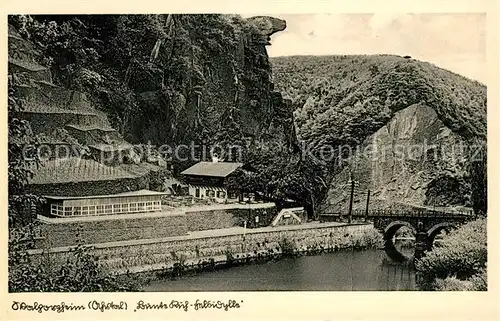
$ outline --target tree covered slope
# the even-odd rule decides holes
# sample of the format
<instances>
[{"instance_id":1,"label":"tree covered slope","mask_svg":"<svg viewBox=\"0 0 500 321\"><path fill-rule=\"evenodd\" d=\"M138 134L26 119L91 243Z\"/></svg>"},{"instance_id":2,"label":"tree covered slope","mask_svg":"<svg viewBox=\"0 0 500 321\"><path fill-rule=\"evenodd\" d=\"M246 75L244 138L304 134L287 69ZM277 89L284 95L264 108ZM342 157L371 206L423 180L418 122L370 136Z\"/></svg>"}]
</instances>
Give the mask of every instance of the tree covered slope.
<instances>
[{"instance_id":1,"label":"tree covered slope","mask_svg":"<svg viewBox=\"0 0 500 321\"><path fill-rule=\"evenodd\" d=\"M281 109L286 108L279 94L273 92L273 86L270 80L270 69L266 48L268 35L282 30L287 26L284 21L270 17L255 17L251 19L244 19L237 15L218 15L214 14L192 15L165 14L165 15L61 15L9 16L9 23L15 27L23 37L35 44L41 54L39 64L49 67L56 85L84 93L91 97L93 106L107 113L113 126L130 142L174 145L187 144L192 141L209 145L229 141L236 143L243 138L251 137L259 139L268 132L271 123L279 127ZM289 110L285 118L293 116Z\"/></svg>"},{"instance_id":2,"label":"tree covered slope","mask_svg":"<svg viewBox=\"0 0 500 321\"><path fill-rule=\"evenodd\" d=\"M294 102L295 108L295 118L299 137L316 145L323 143L336 145L347 143L358 144L366 137L388 122L395 112L417 103L422 103L434 109L441 120L452 130L465 138L479 137L486 139L486 86L430 64L407 58L389 55L377 55L373 56L300 56L271 58L275 87Z\"/></svg>"},{"instance_id":3,"label":"tree covered slope","mask_svg":"<svg viewBox=\"0 0 500 321\"><path fill-rule=\"evenodd\" d=\"M277 90L281 91L284 97L291 99L294 107L294 118L298 139L307 146L308 152L323 160L323 164L327 168L325 180L329 185L318 198L325 211L346 211L349 203L349 192L345 186L353 174L359 183L356 190L355 205L363 209L367 190L371 190L373 203L383 208L394 206L394 202L401 204L450 206L455 205L470 206L486 196L473 196L473 190L485 182L485 175L470 175L472 161L469 154L461 155L449 151L452 146L461 144L467 146L479 142L483 145L486 139L486 85L424 62L392 55L359 56L300 56L272 58L273 78ZM412 159L394 157L395 147L422 146L426 144L449 147L447 152L429 159L427 154L432 148L425 147L422 155ZM368 155L353 151L352 147L365 147L369 145L377 151ZM344 162L336 163L341 157Z\"/></svg>"}]
</instances>

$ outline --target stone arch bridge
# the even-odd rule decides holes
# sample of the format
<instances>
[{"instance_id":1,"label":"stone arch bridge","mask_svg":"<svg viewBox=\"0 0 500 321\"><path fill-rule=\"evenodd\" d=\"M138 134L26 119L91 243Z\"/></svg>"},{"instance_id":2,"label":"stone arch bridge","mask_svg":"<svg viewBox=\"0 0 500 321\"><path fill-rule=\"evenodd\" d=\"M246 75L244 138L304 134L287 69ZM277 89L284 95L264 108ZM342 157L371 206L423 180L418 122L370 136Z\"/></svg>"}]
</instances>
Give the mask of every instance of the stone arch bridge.
<instances>
[{"instance_id":1,"label":"stone arch bridge","mask_svg":"<svg viewBox=\"0 0 500 321\"><path fill-rule=\"evenodd\" d=\"M364 215L367 220L371 220L376 228L383 234L384 242L384 248L388 256L395 261L403 261L408 260L406 256L399 252L394 243L394 238L398 230L404 226L409 228L415 232L415 258L419 258L423 256L424 252L431 249L437 235L443 230L448 231L477 217L475 215L468 213L448 212L440 211L420 210L422 211L372 211Z\"/></svg>"},{"instance_id":2,"label":"stone arch bridge","mask_svg":"<svg viewBox=\"0 0 500 321\"><path fill-rule=\"evenodd\" d=\"M384 248L388 256L395 261L404 261L409 259L397 249L394 243L394 238L398 230L404 226L409 228L415 232L415 258L420 258L426 251L431 249L437 235L443 230L447 231L453 229L466 222L476 218L475 214L467 213L439 211L423 208L421 209L403 210L399 211L389 210L353 211L349 218L349 223L353 219L362 219L366 222L372 221L374 226L383 234L384 242ZM326 213L319 216L321 221L335 221L345 216L338 213Z\"/></svg>"}]
</instances>

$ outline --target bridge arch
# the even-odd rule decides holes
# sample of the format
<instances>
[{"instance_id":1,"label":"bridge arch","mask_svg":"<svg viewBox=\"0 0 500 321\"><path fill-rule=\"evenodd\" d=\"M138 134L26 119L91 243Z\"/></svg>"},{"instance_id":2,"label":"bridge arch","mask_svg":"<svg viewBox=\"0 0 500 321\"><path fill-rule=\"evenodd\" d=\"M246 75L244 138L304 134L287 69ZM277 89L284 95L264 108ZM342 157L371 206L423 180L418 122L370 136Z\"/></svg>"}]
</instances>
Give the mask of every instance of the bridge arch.
<instances>
[{"instance_id":1,"label":"bridge arch","mask_svg":"<svg viewBox=\"0 0 500 321\"><path fill-rule=\"evenodd\" d=\"M417 231L413 225L406 221L396 220L398 221L392 221L388 226L384 228L384 247L385 251L389 257L393 260L398 262L402 262L410 259L400 252L398 250L395 246L393 239L397 231L404 226L409 228L415 232Z\"/></svg>"},{"instance_id":2,"label":"bridge arch","mask_svg":"<svg viewBox=\"0 0 500 321\"><path fill-rule=\"evenodd\" d=\"M427 235L427 249L429 250L432 248L435 238L441 231L446 230L458 228L456 224L451 222L443 222L433 226L432 228L428 230Z\"/></svg>"}]
</instances>

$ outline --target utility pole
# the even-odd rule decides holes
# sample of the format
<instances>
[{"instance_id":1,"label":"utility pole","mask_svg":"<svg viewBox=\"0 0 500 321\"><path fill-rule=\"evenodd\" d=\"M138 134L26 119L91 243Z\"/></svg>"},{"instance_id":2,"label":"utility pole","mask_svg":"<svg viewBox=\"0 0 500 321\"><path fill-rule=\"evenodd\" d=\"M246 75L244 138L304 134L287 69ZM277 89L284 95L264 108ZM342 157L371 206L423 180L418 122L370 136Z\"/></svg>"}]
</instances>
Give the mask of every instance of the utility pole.
<instances>
[{"instance_id":1,"label":"utility pole","mask_svg":"<svg viewBox=\"0 0 500 321\"><path fill-rule=\"evenodd\" d=\"M352 173L351 174L351 187L350 200L348 216L348 223L351 223L352 221L352 210L353 204L354 190L355 184L354 179Z\"/></svg>"},{"instance_id":2,"label":"utility pole","mask_svg":"<svg viewBox=\"0 0 500 321\"><path fill-rule=\"evenodd\" d=\"M367 195L366 207L365 212L365 221L368 221L369 206L370 194L370 190L368 190Z\"/></svg>"}]
</instances>

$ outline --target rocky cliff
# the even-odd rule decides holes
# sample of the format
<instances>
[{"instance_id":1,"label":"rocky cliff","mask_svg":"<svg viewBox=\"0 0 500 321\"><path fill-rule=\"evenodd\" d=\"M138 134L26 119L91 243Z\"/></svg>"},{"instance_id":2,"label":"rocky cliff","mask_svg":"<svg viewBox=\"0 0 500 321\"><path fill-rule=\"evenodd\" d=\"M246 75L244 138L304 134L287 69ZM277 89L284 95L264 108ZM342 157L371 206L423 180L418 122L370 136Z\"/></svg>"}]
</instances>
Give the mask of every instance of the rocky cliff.
<instances>
[{"instance_id":1,"label":"rocky cliff","mask_svg":"<svg viewBox=\"0 0 500 321\"><path fill-rule=\"evenodd\" d=\"M369 190L371 199L369 205L371 209L383 208L402 205L413 205L433 207L470 205L470 187L468 182L466 141L443 124L433 109L427 106L412 105L396 113L389 122L353 150L353 155L349 157L339 173L333 176L323 209L327 212L348 212L350 197L350 180L354 178L355 186L354 210L365 210Z\"/></svg>"},{"instance_id":2,"label":"rocky cliff","mask_svg":"<svg viewBox=\"0 0 500 321\"><path fill-rule=\"evenodd\" d=\"M280 93L275 91L271 78L271 70L266 49L271 34L286 29L286 22L275 18L262 16L244 19L236 15L168 15L60 16L33 16L27 19L13 19L31 40L41 45L42 57L49 63L55 83L86 93L91 98L94 108L106 112L111 123L128 142L135 143L151 143L155 145L203 144L208 145L238 143L248 140L266 140L271 137L291 143L294 139L291 103L282 98Z\"/></svg>"},{"instance_id":3,"label":"rocky cliff","mask_svg":"<svg viewBox=\"0 0 500 321\"><path fill-rule=\"evenodd\" d=\"M53 154L41 169L35 169L35 184L63 184L99 177L103 180L140 178L152 171L150 163L162 165L159 158L150 159L133 145L138 144L169 145L171 151L178 145L204 145L208 148L216 144L223 146L273 140L288 145L294 144L295 140L291 103L274 90L266 47L271 34L286 29L286 21L264 16L243 19L239 16L219 15L158 15L70 16L11 16L9 28L9 74L24 108L15 115L29 122L33 133L45 144L54 147L70 147L70 155L58 155L91 158L87 161L75 162L76 158L60 160ZM187 155L176 155L188 162L176 162L180 170L191 162L210 155L196 154L193 160L190 150L182 149ZM135 188L127 185L124 189Z\"/></svg>"},{"instance_id":4,"label":"rocky cliff","mask_svg":"<svg viewBox=\"0 0 500 321\"><path fill-rule=\"evenodd\" d=\"M324 163L329 173L326 178L328 186L321 197L321 212L346 212L349 206L351 179L355 180L354 209L365 209L368 190L370 190L370 208L388 208L396 206L458 207L471 205L471 180L469 168L476 143L486 140L486 86L429 64L409 58L382 55L376 56L281 57L272 60L275 83L287 98L292 99L295 110L295 121L299 140L307 146L319 160L325 155L324 151L334 151Z\"/></svg>"}]
</instances>

